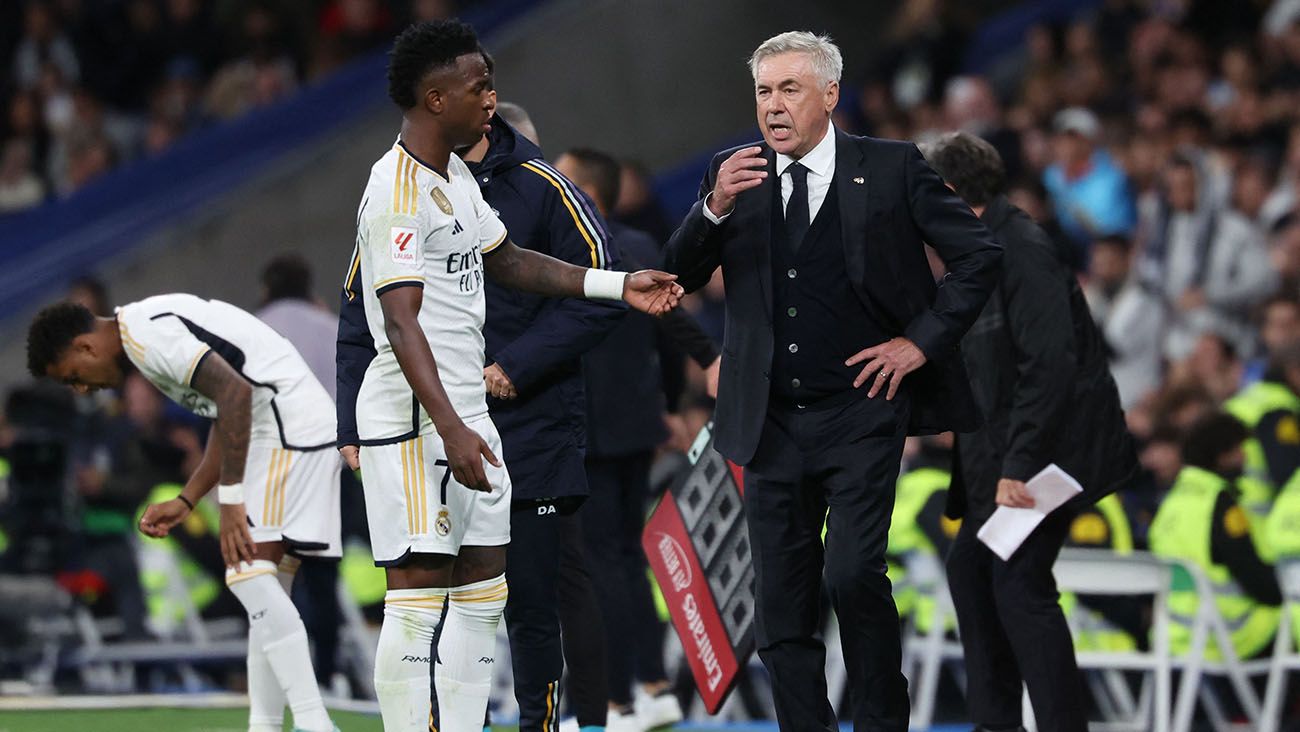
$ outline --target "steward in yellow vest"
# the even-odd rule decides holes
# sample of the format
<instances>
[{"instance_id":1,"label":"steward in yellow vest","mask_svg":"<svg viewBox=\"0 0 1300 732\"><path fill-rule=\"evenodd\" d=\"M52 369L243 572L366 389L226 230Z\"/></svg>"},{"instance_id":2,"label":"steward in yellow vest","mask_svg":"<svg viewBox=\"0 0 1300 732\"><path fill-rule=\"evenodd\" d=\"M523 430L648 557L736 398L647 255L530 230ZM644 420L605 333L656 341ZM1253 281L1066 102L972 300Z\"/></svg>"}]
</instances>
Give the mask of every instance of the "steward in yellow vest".
<instances>
[{"instance_id":1,"label":"steward in yellow vest","mask_svg":"<svg viewBox=\"0 0 1300 732\"><path fill-rule=\"evenodd\" d=\"M951 434L917 438L920 442L920 451L897 481L895 500L888 536L887 556L888 574L894 589L894 597L901 618L913 616L918 629L924 631L929 628L934 606L933 594L916 586L906 574L905 559L912 552L938 558L943 556L960 526L960 520L950 519L943 515L951 474Z\"/></svg>"},{"instance_id":2,"label":"steward in yellow vest","mask_svg":"<svg viewBox=\"0 0 1300 732\"><path fill-rule=\"evenodd\" d=\"M1186 560L1202 568L1212 584L1218 608L1226 622L1236 654L1245 659L1268 650L1279 619L1280 592L1273 568L1260 558L1251 536L1250 522L1238 499L1237 482L1243 472L1245 460L1244 445L1250 434L1238 420L1222 413L1205 416L1190 429L1182 449L1184 467L1157 512L1148 535L1151 550L1156 556ZM1191 625L1200 603L1191 579L1176 574L1171 594L1171 649L1176 655L1189 652L1192 635ZM1207 649L1207 658L1214 660L1222 656L1212 642Z\"/></svg>"},{"instance_id":3,"label":"steward in yellow vest","mask_svg":"<svg viewBox=\"0 0 1300 732\"><path fill-rule=\"evenodd\" d=\"M1224 403L1224 410L1240 421L1251 434L1244 446L1245 456L1244 475L1239 483L1242 504L1256 534L1257 548L1263 549L1268 543L1259 533L1276 492L1300 466L1300 398L1296 395L1300 386L1300 344L1291 344L1277 349L1262 380L1250 385Z\"/></svg>"}]
</instances>

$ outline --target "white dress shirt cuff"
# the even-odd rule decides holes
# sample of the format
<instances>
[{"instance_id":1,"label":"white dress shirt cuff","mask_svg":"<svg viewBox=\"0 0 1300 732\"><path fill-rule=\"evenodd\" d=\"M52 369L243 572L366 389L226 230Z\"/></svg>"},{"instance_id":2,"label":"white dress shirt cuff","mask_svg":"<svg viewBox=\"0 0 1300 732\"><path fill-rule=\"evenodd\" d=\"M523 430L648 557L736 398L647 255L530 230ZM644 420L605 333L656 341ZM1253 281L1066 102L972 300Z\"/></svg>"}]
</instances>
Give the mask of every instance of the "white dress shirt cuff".
<instances>
[{"instance_id":1,"label":"white dress shirt cuff","mask_svg":"<svg viewBox=\"0 0 1300 732\"><path fill-rule=\"evenodd\" d=\"M711 191L704 199L702 208L704 216L712 223L716 225L723 223L731 214L730 212L721 216L716 216L711 210L708 205L709 198L713 195Z\"/></svg>"}]
</instances>

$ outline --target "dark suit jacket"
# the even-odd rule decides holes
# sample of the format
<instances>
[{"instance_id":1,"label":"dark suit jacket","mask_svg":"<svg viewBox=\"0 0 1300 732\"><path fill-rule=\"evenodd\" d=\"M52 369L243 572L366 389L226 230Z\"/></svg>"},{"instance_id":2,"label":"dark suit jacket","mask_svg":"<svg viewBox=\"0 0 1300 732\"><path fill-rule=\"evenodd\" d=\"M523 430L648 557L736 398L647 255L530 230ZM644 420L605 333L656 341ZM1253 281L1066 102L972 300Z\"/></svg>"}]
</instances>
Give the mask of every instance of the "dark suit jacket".
<instances>
[{"instance_id":1,"label":"dark suit jacket","mask_svg":"<svg viewBox=\"0 0 1300 732\"><path fill-rule=\"evenodd\" d=\"M912 397L911 434L973 430L980 422L958 351L961 337L979 314L997 281L1001 248L970 208L947 189L913 144L847 135L837 130L835 180L848 273L855 291L876 322L892 336L906 336L922 350L929 362L905 380ZM720 265L725 278L727 315L716 417L716 448L741 466L754 457L768 403L773 352L771 236L775 184L775 152L762 143L769 175L762 184L739 195L732 214L718 226L703 214L704 198L713 188L719 166L739 147L715 155L700 187L700 198L666 246L666 267L689 292L703 286ZM945 263L949 273L936 285L922 243L930 243Z\"/></svg>"},{"instance_id":2,"label":"dark suit jacket","mask_svg":"<svg viewBox=\"0 0 1300 732\"><path fill-rule=\"evenodd\" d=\"M1076 478L1085 489L1074 505L1089 505L1135 477L1138 470L1137 452L1126 426L1116 386L1110 373L1102 338L1072 271L1061 261L1055 244L1029 216L1000 195L988 204L981 218L1005 247L1006 254L998 286L963 341L963 352L977 403L987 422L980 429L957 435L958 458L948 498L948 515L983 521L995 510L996 485L1000 477L1026 481L1053 462Z\"/></svg>"}]
</instances>

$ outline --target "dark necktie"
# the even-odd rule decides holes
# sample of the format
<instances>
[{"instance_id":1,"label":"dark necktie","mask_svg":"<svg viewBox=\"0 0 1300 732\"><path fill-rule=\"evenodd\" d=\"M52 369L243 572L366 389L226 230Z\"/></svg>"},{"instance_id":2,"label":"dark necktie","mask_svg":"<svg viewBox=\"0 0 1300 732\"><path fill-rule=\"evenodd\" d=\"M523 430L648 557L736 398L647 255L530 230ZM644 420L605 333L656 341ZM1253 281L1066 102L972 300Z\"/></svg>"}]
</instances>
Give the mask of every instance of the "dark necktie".
<instances>
[{"instance_id":1,"label":"dark necktie","mask_svg":"<svg viewBox=\"0 0 1300 732\"><path fill-rule=\"evenodd\" d=\"M791 195L785 210L785 221L787 237L791 250L797 252L810 226L809 207L809 198L807 182L808 168L796 162L791 164L787 170L791 177L793 185Z\"/></svg>"}]
</instances>

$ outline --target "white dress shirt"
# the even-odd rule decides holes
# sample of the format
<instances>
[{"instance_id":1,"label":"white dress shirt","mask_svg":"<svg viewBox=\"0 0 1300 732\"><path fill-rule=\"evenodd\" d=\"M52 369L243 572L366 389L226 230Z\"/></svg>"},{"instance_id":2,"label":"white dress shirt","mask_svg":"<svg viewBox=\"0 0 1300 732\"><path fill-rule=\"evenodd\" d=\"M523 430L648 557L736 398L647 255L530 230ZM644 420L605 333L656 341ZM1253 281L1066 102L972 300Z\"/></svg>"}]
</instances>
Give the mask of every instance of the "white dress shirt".
<instances>
[{"instance_id":1,"label":"white dress shirt","mask_svg":"<svg viewBox=\"0 0 1300 732\"><path fill-rule=\"evenodd\" d=\"M805 166L809 171L807 179L809 202L809 224L814 221L823 203L834 176L836 153L834 126L828 125L827 131L817 145L799 160L781 153L776 153L776 171L780 179L783 211L788 204L793 188L792 176L788 174L789 165L798 162ZM706 204L702 209L706 218L715 224L720 224L730 216L730 212L720 217L714 215Z\"/></svg>"}]
</instances>

